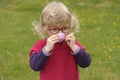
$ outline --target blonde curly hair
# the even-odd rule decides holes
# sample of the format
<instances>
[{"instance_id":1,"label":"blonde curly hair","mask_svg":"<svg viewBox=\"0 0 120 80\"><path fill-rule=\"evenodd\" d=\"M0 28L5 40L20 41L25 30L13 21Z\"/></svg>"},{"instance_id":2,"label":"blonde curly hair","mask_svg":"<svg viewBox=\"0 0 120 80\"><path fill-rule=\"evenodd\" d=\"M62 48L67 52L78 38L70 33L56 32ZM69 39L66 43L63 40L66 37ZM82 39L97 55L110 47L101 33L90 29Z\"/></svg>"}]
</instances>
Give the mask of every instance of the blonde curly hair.
<instances>
[{"instance_id":1,"label":"blonde curly hair","mask_svg":"<svg viewBox=\"0 0 120 80\"><path fill-rule=\"evenodd\" d=\"M52 2L48 4L47 4L44 8L40 17L40 19L39 23L33 23L34 29L39 36L40 34L40 38L41 36L42 38L48 36L47 29L52 25L61 26L70 27L71 30L75 30L77 33L79 30L79 26L78 19L72 14L70 12L66 6L61 2Z\"/></svg>"}]
</instances>

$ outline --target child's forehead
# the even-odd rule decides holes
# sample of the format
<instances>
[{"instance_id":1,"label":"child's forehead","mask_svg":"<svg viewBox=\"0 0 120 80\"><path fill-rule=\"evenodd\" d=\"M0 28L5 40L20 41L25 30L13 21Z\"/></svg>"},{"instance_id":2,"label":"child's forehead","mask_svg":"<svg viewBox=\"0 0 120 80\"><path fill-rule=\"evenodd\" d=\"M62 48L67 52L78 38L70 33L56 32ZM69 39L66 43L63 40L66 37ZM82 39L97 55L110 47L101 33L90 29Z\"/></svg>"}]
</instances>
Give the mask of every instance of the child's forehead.
<instances>
[{"instance_id":1,"label":"child's forehead","mask_svg":"<svg viewBox=\"0 0 120 80\"><path fill-rule=\"evenodd\" d=\"M51 28L59 28L68 27L70 26L64 25L52 25L48 27Z\"/></svg>"},{"instance_id":2,"label":"child's forehead","mask_svg":"<svg viewBox=\"0 0 120 80\"><path fill-rule=\"evenodd\" d=\"M70 25L71 24L64 22L60 22L62 23L54 23L48 26L53 27L61 27L59 28L64 27L69 27Z\"/></svg>"}]
</instances>

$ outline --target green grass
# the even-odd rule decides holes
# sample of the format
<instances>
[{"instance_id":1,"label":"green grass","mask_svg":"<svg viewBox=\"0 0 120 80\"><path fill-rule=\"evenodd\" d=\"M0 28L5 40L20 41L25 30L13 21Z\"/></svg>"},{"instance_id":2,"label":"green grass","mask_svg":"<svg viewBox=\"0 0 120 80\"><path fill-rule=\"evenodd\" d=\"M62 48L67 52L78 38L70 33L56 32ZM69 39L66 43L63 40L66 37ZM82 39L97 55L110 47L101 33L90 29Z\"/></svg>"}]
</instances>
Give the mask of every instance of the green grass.
<instances>
[{"instance_id":1,"label":"green grass","mask_svg":"<svg viewBox=\"0 0 120 80\"><path fill-rule=\"evenodd\" d=\"M81 30L79 34L76 34L77 39L83 44L86 46L86 51L91 54L92 60L91 66L87 68L83 69L84 68L79 68L81 80L119 80L120 78L120 53L120 22L119 24L120 18L120 0L80 0L82 1L76 0L69 0L71 1L63 0L58 0L63 2L78 16L78 20L79 18L81 24L80 28ZM35 41L39 39L39 37L33 33L31 29L32 27L32 21L37 20L39 20L40 13L45 4L53 0L23 0L25 1L19 0L1 0L0 3L0 80L39 80L39 73L35 72L32 71L29 66L29 50Z\"/></svg>"}]
</instances>

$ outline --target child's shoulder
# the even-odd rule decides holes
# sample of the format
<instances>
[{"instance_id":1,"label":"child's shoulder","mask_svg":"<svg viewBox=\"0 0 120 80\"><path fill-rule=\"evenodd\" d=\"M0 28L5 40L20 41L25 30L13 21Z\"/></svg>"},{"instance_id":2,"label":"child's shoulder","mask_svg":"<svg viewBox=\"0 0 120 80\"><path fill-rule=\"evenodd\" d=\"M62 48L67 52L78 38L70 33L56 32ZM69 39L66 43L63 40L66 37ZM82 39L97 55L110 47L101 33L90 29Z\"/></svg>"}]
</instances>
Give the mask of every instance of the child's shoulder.
<instances>
[{"instance_id":1,"label":"child's shoulder","mask_svg":"<svg viewBox=\"0 0 120 80\"><path fill-rule=\"evenodd\" d=\"M30 54L32 51L37 52L41 49L43 48L46 43L46 39L43 39L36 41L33 45L30 50Z\"/></svg>"},{"instance_id":2,"label":"child's shoulder","mask_svg":"<svg viewBox=\"0 0 120 80\"><path fill-rule=\"evenodd\" d=\"M34 45L36 45L45 44L47 39L41 39L37 41L36 41Z\"/></svg>"},{"instance_id":3,"label":"child's shoulder","mask_svg":"<svg viewBox=\"0 0 120 80\"><path fill-rule=\"evenodd\" d=\"M76 44L79 46L84 50L85 50L85 46L76 40Z\"/></svg>"},{"instance_id":4,"label":"child's shoulder","mask_svg":"<svg viewBox=\"0 0 120 80\"><path fill-rule=\"evenodd\" d=\"M37 47L44 46L46 44L46 40L48 39L41 39L37 41L36 41L33 46L33 47Z\"/></svg>"}]
</instances>

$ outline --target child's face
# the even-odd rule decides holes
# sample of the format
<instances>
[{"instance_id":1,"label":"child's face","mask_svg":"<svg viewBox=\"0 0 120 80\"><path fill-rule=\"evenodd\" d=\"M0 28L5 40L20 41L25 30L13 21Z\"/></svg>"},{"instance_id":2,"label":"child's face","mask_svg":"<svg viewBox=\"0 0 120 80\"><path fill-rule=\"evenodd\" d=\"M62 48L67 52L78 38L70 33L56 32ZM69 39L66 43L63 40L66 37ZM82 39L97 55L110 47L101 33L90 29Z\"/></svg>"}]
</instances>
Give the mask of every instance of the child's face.
<instances>
[{"instance_id":1,"label":"child's face","mask_svg":"<svg viewBox=\"0 0 120 80\"><path fill-rule=\"evenodd\" d=\"M50 35L57 34L60 32L62 32L66 35L69 33L70 29L70 27L58 26L60 27L54 26L50 26L48 29L48 31Z\"/></svg>"}]
</instances>

